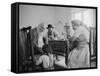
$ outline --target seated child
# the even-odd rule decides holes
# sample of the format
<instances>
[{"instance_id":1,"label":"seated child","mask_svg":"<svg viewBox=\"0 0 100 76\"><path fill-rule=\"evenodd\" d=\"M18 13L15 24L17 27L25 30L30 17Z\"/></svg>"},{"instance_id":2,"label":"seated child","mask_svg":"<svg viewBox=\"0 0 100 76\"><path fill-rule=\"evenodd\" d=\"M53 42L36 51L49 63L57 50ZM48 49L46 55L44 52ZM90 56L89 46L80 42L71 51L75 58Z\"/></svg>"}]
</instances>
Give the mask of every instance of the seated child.
<instances>
[{"instance_id":1,"label":"seated child","mask_svg":"<svg viewBox=\"0 0 100 76\"><path fill-rule=\"evenodd\" d=\"M43 69L48 70L54 69L53 65L54 63L54 61L52 52L52 48L51 48L49 44L48 46L48 42L46 38L43 39L44 43L44 47L43 45L42 49L44 53L39 57L40 58L36 61L36 65L38 65L42 64Z\"/></svg>"}]
</instances>

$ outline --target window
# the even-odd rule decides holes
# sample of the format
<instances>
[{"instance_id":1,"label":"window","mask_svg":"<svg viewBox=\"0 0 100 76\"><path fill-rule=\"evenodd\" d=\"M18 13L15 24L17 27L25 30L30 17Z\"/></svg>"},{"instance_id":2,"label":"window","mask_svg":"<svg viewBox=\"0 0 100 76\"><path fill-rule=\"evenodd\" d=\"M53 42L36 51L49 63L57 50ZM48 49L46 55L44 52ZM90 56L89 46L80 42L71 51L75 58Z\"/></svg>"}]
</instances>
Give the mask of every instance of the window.
<instances>
[{"instance_id":1,"label":"window","mask_svg":"<svg viewBox=\"0 0 100 76\"><path fill-rule=\"evenodd\" d=\"M85 10L81 10L72 14L72 20L77 19L83 21L83 23L87 25L87 27L94 27L95 25L95 19L96 21L95 17L96 19L95 14L95 10L91 9L87 9L89 10L86 9Z\"/></svg>"}]
</instances>

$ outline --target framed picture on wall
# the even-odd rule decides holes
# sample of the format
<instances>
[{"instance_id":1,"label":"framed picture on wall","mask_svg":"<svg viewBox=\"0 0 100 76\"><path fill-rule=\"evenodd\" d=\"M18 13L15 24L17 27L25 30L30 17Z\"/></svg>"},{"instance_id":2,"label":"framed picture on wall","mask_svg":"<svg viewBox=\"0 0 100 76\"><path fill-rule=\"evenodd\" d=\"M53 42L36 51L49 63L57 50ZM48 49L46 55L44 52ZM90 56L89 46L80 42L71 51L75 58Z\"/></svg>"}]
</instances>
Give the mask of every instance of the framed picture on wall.
<instances>
[{"instance_id":1,"label":"framed picture on wall","mask_svg":"<svg viewBox=\"0 0 100 76\"><path fill-rule=\"evenodd\" d=\"M12 4L11 5L11 72L18 73L41 72L60 71L75 70L92 69L96 69L97 67L97 7L89 6L77 6L71 5L51 4L31 3L17 2Z\"/></svg>"}]
</instances>

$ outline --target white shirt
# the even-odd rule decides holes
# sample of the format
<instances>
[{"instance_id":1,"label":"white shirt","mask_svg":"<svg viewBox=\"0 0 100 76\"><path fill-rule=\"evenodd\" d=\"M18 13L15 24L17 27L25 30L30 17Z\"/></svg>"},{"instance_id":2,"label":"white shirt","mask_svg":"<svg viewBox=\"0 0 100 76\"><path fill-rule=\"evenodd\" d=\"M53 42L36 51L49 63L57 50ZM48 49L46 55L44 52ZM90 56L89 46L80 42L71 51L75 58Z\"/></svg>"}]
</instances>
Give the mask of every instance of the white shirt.
<instances>
[{"instance_id":1,"label":"white shirt","mask_svg":"<svg viewBox=\"0 0 100 76\"><path fill-rule=\"evenodd\" d=\"M43 63L43 68L48 68L52 66L51 64L50 66L50 63L54 64L51 62L53 60L53 56L52 54L49 59L49 56L45 55L42 55L42 57L41 55L39 59L36 63L36 65L38 65L42 63ZM50 60L51 57L52 60Z\"/></svg>"}]
</instances>

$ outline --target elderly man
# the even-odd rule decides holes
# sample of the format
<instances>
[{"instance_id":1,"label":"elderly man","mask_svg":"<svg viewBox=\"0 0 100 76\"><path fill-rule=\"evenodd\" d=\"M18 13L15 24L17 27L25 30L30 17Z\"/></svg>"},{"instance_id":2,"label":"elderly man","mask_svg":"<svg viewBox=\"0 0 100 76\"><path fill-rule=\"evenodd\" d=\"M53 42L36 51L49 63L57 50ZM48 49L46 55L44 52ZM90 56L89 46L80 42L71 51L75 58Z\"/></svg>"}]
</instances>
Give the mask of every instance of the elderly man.
<instances>
[{"instance_id":1,"label":"elderly man","mask_svg":"<svg viewBox=\"0 0 100 76\"><path fill-rule=\"evenodd\" d=\"M81 21L77 20L74 20L70 23L72 23L72 26L75 32L74 33L72 37L71 36L72 44L72 48L73 48L69 55L68 60L68 67L71 68L85 68L90 67L90 60L89 56L90 58L89 45L88 46L89 38L89 31L88 30Z\"/></svg>"},{"instance_id":2,"label":"elderly man","mask_svg":"<svg viewBox=\"0 0 100 76\"><path fill-rule=\"evenodd\" d=\"M42 23L40 23L37 27L31 30L31 35L32 47L32 51L33 61L34 59L34 54L37 55L38 54L42 54L43 53L42 48L43 44L44 46L43 39L45 37L44 34L45 36L45 31L44 24Z\"/></svg>"},{"instance_id":3,"label":"elderly man","mask_svg":"<svg viewBox=\"0 0 100 76\"><path fill-rule=\"evenodd\" d=\"M72 28L71 23L66 22L64 28L64 33L62 34L64 37L65 42L66 41L67 48L65 49L67 49L65 54L67 55L65 57L66 61L65 59L66 66L68 63L68 55L70 51L70 42L71 44L70 39L72 37L74 32Z\"/></svg>"}]
</instances>

